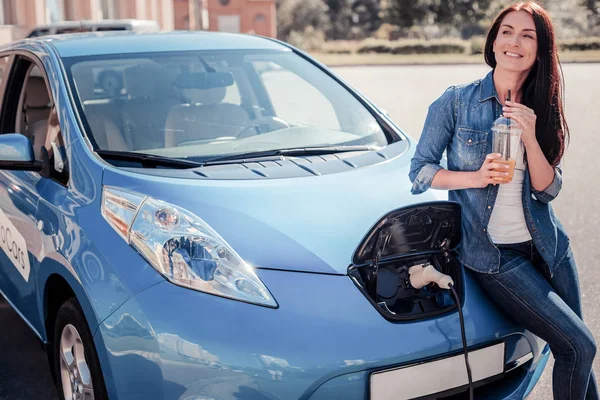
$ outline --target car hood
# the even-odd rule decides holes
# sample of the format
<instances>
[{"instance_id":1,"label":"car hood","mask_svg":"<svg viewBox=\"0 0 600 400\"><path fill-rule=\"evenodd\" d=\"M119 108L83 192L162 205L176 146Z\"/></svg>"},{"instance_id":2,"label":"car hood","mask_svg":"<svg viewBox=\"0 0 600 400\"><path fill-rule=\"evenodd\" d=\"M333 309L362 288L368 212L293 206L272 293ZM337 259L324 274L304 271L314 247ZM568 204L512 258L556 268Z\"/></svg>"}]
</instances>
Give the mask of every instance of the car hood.
<instances>
[{"instance_id":1,"label":"car hood","mask_svg":"<svg viewBox=\"0 0 600 400\"><path fill-rule=\"evenodd\" d=\"M447 198L446 191L429 191L417 197L410 192L412 184L408 177L412 152L407 143L400 142L389 146L404 146L405 150L396 157L377 164L332 174L297 178L254 180L213 180L185 179L154 175L107 167L102 184L138 192L183 207L206 221L246 262L258 268L337 274L346 274L357 246L377 221L390 211L416 203Z\"/></svg>"}]
</instances>

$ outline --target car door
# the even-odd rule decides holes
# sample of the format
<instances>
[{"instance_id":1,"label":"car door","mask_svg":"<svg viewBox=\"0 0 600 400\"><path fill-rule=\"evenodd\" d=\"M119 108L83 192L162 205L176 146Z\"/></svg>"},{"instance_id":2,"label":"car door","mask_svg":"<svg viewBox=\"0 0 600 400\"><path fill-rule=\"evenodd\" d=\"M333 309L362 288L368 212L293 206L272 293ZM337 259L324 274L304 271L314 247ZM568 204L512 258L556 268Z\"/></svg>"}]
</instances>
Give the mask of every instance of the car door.
<instances>
[{"instance_id":1,"label":"car door","mask_svg":"<svg viewBox=\"0 0 600 400\"><path fill-rule=\"evenodd\" d=\"M41 255L43 251L41 230L44 222L38 222L37 213L40 194L49 181L41 172L0 170L0 289L7 299L39 336L43 326L38 308L37 283L36 276ZM43 161L46 156L40 146L44 142L49 114L52 107L52 98L42 64L38 59L30 58L23 54L15 54L12 58L12 63L9 73L1 86L3 97L0 118L0 134L13 133L20 133L30 138L34 148L34 153L37 161Z\"/></svg>"}]
</instances>

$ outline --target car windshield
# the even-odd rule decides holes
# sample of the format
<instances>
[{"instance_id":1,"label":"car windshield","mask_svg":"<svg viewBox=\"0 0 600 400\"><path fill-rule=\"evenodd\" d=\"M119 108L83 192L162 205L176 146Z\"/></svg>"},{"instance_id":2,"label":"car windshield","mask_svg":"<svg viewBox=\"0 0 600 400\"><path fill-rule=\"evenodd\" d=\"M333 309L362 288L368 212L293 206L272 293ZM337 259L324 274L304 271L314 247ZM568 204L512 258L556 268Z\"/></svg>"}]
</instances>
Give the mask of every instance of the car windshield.
<instances>
[{"instance_id":1,"label":"car windshield","mask_svg":"<svg viewBox=\"0 0 600 400\"><path fill-rule=\"evenodd\" d=\"M137 152L175 158L210 159L215 157L281 149L323 146L364 145L382 147L389 142L373 114L350 92L329 75L292 51L228 50L219 51L170 52L110 55L66 58L63 62L87 135L98 150Z\"/></svg>"}]
</instances>

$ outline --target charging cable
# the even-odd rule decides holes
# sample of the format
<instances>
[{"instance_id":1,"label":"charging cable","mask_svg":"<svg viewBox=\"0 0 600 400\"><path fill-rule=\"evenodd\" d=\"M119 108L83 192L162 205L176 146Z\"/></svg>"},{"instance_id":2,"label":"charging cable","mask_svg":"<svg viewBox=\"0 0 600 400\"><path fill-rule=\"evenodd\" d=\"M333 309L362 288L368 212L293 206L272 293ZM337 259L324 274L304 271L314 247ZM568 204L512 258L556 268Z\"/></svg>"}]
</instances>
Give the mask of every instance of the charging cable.
<instances>
[{"instance_id":1,"label":"charging cable","mask_svg":"<svg viewBox=\"0 0 600 400\"><path fill-rule=\"evenodd\" d=\"M469 396L471 400L473 400L473 388L472 375L468 358L467 345L464 318L460 301L454 286L454 283L451 277L440 272L430 264L422 264L409 267L410 283L415 289L419 289L434 282L439 288L451 290L458 306L463 348L466 368L467 372L469 388Z\"/></svg>"}]
</instances>

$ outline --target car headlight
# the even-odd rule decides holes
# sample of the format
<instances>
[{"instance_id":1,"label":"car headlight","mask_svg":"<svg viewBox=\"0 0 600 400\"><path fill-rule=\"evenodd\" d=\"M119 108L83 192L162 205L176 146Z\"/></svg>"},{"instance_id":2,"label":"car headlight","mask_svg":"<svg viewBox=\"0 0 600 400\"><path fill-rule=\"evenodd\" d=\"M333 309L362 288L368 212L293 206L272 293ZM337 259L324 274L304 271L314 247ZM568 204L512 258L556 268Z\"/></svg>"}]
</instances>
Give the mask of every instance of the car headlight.
<instances>
[{"instance_id":1,"label":"car headlight","mask_svg":"<svg viewBox=\"0 0 600 400\"><path fill-rule=\"evenodd\" d=\"M251 267L205 222L201 218L182 208L144 195L111 187L103 187L102 214L109 224L159 272L172 283L188 288L228 298L270 307L277 307L277 303Z\"/></svg>"}]
</instances>

